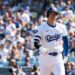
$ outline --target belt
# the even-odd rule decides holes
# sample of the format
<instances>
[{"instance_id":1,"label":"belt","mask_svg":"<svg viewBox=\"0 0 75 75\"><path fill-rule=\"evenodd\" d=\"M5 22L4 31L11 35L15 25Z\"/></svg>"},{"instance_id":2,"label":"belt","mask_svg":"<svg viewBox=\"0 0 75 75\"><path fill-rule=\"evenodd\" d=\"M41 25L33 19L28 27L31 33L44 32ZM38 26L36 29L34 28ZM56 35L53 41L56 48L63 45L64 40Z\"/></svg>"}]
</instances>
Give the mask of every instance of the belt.
<instances>
[{"instance_id":1,"label":"belt","mask_svg":"<svg viewBox=\"0 0 75 75\"><path fill-rule=\"evenodd\" d=\"M56 52L52 52L54 53L48 53L48 54L53 56L57 56L59 54Z\"/></svg>"}]
</instances>

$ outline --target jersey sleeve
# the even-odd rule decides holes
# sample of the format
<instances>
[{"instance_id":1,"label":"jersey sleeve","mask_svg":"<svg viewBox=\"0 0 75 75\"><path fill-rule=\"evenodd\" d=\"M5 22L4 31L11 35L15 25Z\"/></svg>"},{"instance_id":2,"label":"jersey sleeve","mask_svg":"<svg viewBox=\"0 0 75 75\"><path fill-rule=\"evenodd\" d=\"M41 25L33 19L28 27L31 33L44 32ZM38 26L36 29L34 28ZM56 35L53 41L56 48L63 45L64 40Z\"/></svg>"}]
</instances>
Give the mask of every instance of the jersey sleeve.
<instances>
[{"instance_id":1,"label":"jersey sleeve","mask_svg":"<svg viewBox=\"0 0 75 75\"><path fill-rule=\"evenodd\" d=\"M40 41L41 39L41 32L42 32L40 27L38 26L35 30L33 38L35 39L33 40Z\"/></svg>"},{"instance_id":2,"label":"jersey sleeve","mask_svg":"<svg viewBox=\"0 0 75 75\"><path fill-rule=\"evenodd\" d=\"M63 27L62 32L62 36L67 36L68 34L68 33L67 29L65 25L63 25L62 29Z\"/></svg>"},{"instance_id":3,"label":"jersey sleeve","mask_svg":"<svg viewBox=\"0 0 75 75\"><path fill-rule=\"evenodd\" d=\"M33 37L31 41L31 47L34 48L35 48L35 44L33 43L37 42L37 44L39 44L41 40L41 28L39 27L37 27L33 29Z\"/></svg>"}]
</instances>

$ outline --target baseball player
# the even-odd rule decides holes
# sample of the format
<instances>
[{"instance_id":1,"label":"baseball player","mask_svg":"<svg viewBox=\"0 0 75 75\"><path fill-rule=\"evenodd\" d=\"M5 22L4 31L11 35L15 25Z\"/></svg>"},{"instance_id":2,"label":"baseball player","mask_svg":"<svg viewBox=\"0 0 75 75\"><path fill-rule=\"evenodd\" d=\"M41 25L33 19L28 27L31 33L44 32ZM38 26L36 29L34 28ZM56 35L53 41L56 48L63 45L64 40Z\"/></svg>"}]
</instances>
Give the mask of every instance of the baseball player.
<instances>
[{"instance_id":1,"label":"baseball player","mask_svg":"<svg viewBox=\"0 0 75 75\"><path fill-rule=\"evenodd\" d=\"M50 7L48 10L47 15L48 19L47 22L43 23L39 26L37 28L36 33L35 33L33 38L34 40L34 44L35 48L39 49L40 50L39 61L40 71L40 75L50 75L51 72L55 73L53 74L56 75L65 75L65 71L64 66L63 58L62 54L63 50L63 42L65 41L63 41L65 38L66 44L68 44L67 35L67 31L64 25L61 24L56 22L56 19L59 13L58 12L56 8L54 7Z\"/></svg>"}]
</instances>

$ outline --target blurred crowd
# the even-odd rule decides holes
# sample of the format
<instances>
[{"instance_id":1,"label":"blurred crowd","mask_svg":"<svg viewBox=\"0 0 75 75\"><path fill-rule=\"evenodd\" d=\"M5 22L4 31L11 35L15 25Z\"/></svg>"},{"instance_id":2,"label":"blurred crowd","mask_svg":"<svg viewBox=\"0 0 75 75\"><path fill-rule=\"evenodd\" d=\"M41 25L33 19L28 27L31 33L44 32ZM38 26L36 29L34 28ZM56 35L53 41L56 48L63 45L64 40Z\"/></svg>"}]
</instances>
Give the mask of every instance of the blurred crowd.
<instances>
[{"instance_id":1,"label":"blurred crowd","mask_svg":"<svg viewBox=\"0 0 75 75\"><path fill-rule=\"evenodd\" d=\"M36 0L26 0L28 1L20 0L2 0L4 1L0 3L0 67L6 67L10 66L14 68L13 71L17 70L19 74L17 75L25 75L25 73L19 68L23 66L33 67L33 72L32 70L31 75L39 75L38 52L35 48L31 47L32 45L31 41L35 32L36 32L36 27L40 25L43 22L47 21L46 13L49 6L55 7L57 8L59 12L59 17L58 15L57 20L58 22L63 24L67 26L66 27L68 31L69 47L68 60L65 64L66 68L66 75L75 75L75 2L71 2L74 0L65 0L60 2L60 4L58 0L53 1L55 2L51 2L48 0L40 0L42 1ZM13 73L13 72L10 68L10 72ZM11 75L15 75L15 72L14 74ZM63 53L66 54L66 52Z\"/></svg>"}]
</instances>

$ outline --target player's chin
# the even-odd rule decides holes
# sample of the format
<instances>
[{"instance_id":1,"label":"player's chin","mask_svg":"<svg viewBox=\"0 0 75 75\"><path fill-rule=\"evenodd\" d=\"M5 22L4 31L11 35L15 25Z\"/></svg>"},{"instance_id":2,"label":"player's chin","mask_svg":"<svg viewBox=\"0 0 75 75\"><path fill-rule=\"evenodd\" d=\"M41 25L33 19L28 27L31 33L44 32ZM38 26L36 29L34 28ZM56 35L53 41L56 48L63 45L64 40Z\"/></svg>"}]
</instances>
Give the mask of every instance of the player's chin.
<instances>
[{"instance_id":1,"label":"player's chin","mask_svg":"<svg viewBox=\"0 0 75 75\"><path fill-rule=\"evenodd\" d=\"M55 18L55 21L57 17L55 16L54 16L50 19L54 20Z\"/></svg>"}]
</instances>

